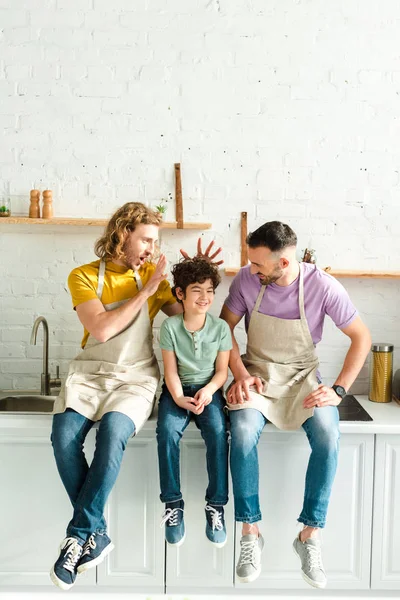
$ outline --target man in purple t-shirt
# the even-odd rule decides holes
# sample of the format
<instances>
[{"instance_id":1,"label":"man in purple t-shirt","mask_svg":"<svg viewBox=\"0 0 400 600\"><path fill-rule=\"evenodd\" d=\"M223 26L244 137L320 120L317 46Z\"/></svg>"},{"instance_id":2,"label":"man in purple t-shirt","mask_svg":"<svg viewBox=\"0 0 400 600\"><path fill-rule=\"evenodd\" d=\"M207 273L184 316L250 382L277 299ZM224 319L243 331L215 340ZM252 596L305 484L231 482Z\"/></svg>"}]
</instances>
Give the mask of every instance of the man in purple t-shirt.
<instances>
[{"instance_id":1,"label":"man in purple t-shirt","mask_svg":"<svg viewBox=\"0 0 400 600\"><path fill-rule=\"evenodd\" d=\"M221 313L231 328L233 341L230 363L234 381L227 395L231 426L231 466L236 520L243 523L240 555L236 570L237 578L243 582L255 581L261 571L261 553L264 543L257 524L260 519L258 463L257 446L260 434L266 422L270 421L282 429L297 429L302 426L309 440L311 451L307 472L303 508L298 520L304 527L292 545L300 559L303 578L313 587L324 588L327 582L322 563L318 531L325 526L327 510L337 465L339 434L338 405L360 372L370 348L370 334L340 283L311 264L296 261L297 236L288 225L274 221L266 223L247 237L249 265L242 268L233 281ZM343 366L332 387L324 386L320 380L315 346L321 340L325 315L329 315L335 324L351 341ZM247 335L246 354L241 358L233 330L244 315Z\"/></svg>"}]
</instances>

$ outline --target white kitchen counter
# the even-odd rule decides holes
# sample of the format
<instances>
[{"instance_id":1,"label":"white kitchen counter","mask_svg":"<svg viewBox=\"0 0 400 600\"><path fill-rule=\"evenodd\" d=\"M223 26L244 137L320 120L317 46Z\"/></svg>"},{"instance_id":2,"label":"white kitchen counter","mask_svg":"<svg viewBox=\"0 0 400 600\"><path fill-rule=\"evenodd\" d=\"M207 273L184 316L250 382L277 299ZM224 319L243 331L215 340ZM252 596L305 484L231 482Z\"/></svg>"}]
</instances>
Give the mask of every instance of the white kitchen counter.
<instances>
[{"instance_id":1,"label":"white kitchen counter","mask_svg":"<svg viewBox=\"0 0 400 600\"><path fill-rule=\"evenodd\" d=\"M400 407L396 402L384 403L376 403L369 401L367 396L355 396L363 407L373 419L373 421L340 421L340 430L343 434L347 433L396 434L400 434ZM32 414L28 413L4 413L0 412L0 423L1 427L11 428L15 427L22 428L35 424L35 427L50 427L51 417L51 413ZM142 429L142 433L147 433L155 430L156 424L156 412L147 422ZM268 424L263 431L264 435L272 432L277 433L289 433L288 432L279 430L273 424ZM191 422L189 429L197 430L195 424ZM299 433L303 433L300 428Z\"/></svg>"}]
</instances>

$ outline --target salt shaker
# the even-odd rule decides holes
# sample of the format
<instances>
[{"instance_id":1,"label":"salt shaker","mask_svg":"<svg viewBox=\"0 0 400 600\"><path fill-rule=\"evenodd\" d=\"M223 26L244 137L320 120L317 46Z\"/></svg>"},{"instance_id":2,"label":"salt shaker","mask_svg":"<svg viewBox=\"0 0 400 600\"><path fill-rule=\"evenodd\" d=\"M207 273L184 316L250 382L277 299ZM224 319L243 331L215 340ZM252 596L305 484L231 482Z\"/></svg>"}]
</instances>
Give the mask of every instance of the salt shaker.
<instances>
[{"instance_id":1,"label":"salt shaker","mask_svg":"<svg viewBox=\"0 0 400 600\"><path fill-rule=\"evenodd\" d=\"M45 219L49 219L53 217L52 195L52 191L50 190L47 190L43 191L43 203L42 218Z\"/></svg>"},{"instance_id":2,"label":"salt shaker","mask_svg":"<svg viewBox=\"0 0 400 600\"><path fill-rule=\"evenodd\" d=\"M40 191L35 189L34 189L30 191L30 198L29 217L32 218L40 218L40 207L39 203L40 197Z\"/></svg>"}]
</instances>

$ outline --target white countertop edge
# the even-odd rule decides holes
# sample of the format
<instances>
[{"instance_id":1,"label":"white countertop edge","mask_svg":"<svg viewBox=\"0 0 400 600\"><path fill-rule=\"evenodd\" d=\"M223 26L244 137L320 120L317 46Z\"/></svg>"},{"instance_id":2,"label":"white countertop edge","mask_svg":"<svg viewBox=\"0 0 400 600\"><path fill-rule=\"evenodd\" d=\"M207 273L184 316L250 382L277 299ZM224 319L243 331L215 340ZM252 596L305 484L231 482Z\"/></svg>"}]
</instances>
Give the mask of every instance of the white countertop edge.
<instances>
[{"instance_id":1,"label":"white countertop edge","mask_svg":"<svg viewBox=\"0 0 400 600\"><path fill-rule=\"evenodd\" d=\"M376 403L369 401L367 396L356 396L357 399L373 419L373 421L363 422L358 422L344 421L340 422L340 429L341 433L362 434L368 433L375 434L400 434L400 407L396 402L386 403ZM35 428L44 428L48 430L50 426L52 415L51 413L32 414L22 413L0 413L0 428L6 429L19 428L29 428L34 422ZM155 431L156 425L156 415L152 415L138 435L146 435L146 433ZM263 431L263 434L274 433L288 433L292 434L297 433L303 433L302 429L295 431L286 431L278 430L273 424L267 424ZM193 421L189 426L189 430L198 431Z\"/></svg>"}]
</instances>

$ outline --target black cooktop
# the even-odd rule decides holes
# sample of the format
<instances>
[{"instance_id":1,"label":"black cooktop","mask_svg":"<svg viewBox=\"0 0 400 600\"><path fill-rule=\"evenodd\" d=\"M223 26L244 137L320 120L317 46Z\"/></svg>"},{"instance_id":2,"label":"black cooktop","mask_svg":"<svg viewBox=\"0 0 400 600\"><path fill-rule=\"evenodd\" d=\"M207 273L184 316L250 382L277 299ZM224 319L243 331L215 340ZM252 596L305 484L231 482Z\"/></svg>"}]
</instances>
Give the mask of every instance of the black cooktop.
<instances>
[{"instance_id":1,"label":"black cooktop","mask_svg":"<svg viewBox=\"0 0 400 600\"><path fill-rule=\"evenodd\" d=\"M373 419L361 405L353 395L346 395L341 402L338 407L339 413L339 417L340 421L372 421Z\"/></svg>"}]
</instances>

